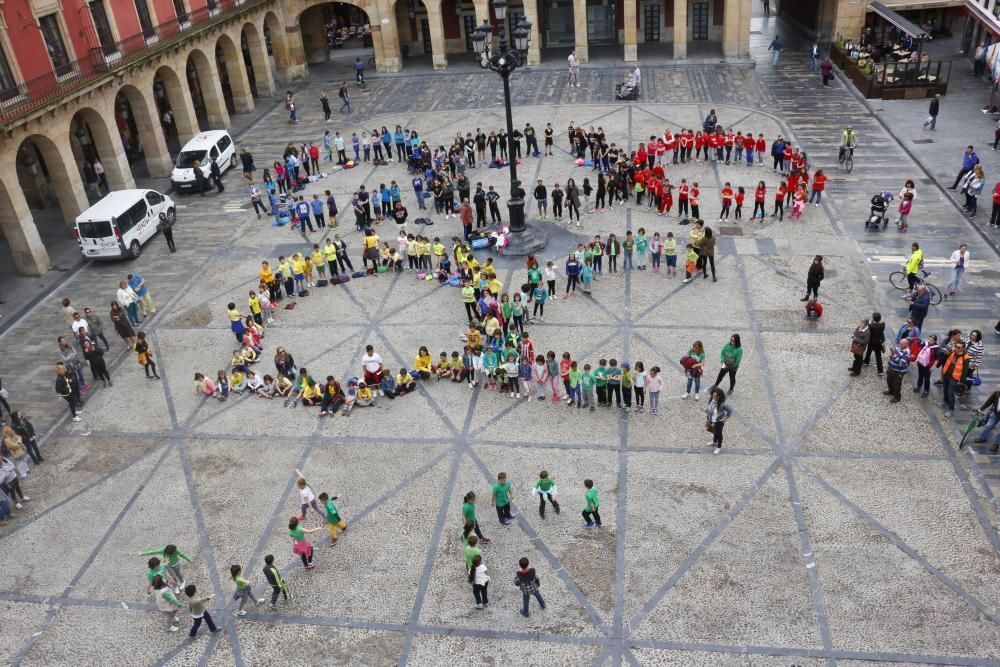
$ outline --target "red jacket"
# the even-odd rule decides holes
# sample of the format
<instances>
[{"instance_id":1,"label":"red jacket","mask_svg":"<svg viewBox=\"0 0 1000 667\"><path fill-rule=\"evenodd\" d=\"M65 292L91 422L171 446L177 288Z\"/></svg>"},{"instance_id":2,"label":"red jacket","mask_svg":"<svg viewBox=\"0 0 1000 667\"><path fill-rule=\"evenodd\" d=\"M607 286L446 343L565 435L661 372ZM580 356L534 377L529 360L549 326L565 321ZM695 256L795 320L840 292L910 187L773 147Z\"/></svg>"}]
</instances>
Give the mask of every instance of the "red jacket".
<instances>
[{"instance_id":1,"label":"red jacket","mask_svg":"<svg viewBox=\"0 0 1000 667\"><path fill-rule=\"evenodd\" d=\"M756 141L756 152L761 153L765 153L767 146L765 139L762 137Z\"/></svg>"},{"instance_id":2,"label":"red jacket","mask_svg":"<svg viewBox=\"0 0 1000 667\"><path fill-rule=\"evenodd\" d=\"M994 204L1000 205L1000 181L995 186L992 199Z\"/></svg>"},{"instance_id":3,"label":"red jacket","mask_svg":"<svg viewBox=\"0 0 1000 667\"><path fill-rule=\"evenodd\" d=\"M761 203L765 202L766 198L766 188L758 187L755 191L755 202L759 202Z\"/></svg>"}]
</instances>

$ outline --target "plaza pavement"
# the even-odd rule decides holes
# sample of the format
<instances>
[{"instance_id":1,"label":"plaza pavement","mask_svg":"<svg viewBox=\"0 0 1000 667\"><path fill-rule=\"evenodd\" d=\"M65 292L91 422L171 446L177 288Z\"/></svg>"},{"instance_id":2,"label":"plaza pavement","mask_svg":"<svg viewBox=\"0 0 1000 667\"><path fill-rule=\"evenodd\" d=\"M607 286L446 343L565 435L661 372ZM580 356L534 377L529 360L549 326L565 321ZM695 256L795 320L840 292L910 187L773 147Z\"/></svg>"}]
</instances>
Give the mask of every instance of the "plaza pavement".
<instances>
[{"instance_id":1,"label":"plaza pavement","mask_svg":"<svg viewBox=\"0 0 1000 667\"><path fill-rule=\"evenodd\" d=\"M871 367L855 380L847 378L849 335L857 320L878 308L895 330L905 310L886 279L914 238L936 263L966 238L976 254L957 300L932 309L928 329L985 327L998 263L945 201L923 196L907 236L863 231L870 194L916 176L922 192L936 187L846 89L818 90L801 54L790 50L776 69L763 61L758 68L646 67L644 99L633 106L610 103L614 73L599 70L573 92L558 86L560 71L529 71L515 85L517 125L553 123L558 133L556 157L523 161L523 181L587 177L564 153L567 121L603 126L612 140L631 147L664 127L696 126L711 105L726 126L793 137L832 178L822 207L810 207L802 223L716 225L720 184L776 186L771 170L698 163L670 172L701 183L703 218L721 234L717 248L718 283L699 280L687 285L650 272L619 273L596 282L593 297L549 302L544 323L529 327L535 346L593 363L602 356L660 365L666 378L659 417L604 410L593 413L446 383L427 382L413 395L317 422L316 410L245 397L223 404L193 396L191 376L224 367L232 347L224 303L244 304L260 261L306 247L301 236L252 217L232 177L225 195L182 199L173 256L157 238L135 264L90 265L0 337L3 384L45 433L46 459L25 483L32 500L0 537L0 561L10 565L0 595L5 620L0 656L19 665L60 665L78 662L179 665L345 664L718 665L997 664L1000 656L997 513L983 452L957 451L958 421L944 420L936 403L905 392L902 404L890 406ZM392 369L411 364L418 345L437 351L458 349L463 319L457 290L418 282L407 272L314 291L293 310L280 310L265 339L264 372L277 345L285 346L316 376L358 374L364 345L372 342ZM409 124L436 146L458 131L500 125L496 81L483 75L389 78L357 96L351 123L318 119L317 86L298 92L304 120L292 129L279 109L242 140L263 167L290 140L319 139L325 127L348 132L375 125ZM110 302L119 276L135 268L146 277L160 308L149 327L163 382L147 382L131 355L114 366L115 389L93 391L80 424L65 424L65 407L51 390L51 341L62 329L59 298L90 305ZM190 644L166 632L144 592L142 550L169 542L193 556L186 578L216 595L215 615L226 631ZM678 360L696 338L709 350L705 385L715 378L720 347L736 331L746 347L722 455L711 456L700 404L684 401ZM318 568L305 573L290 553L284 523L298 510L292 469L301 468L317 491L333 492L351 527L335 547L319 532ZM542 256L560 263L577 241L640 228L686 234L687 228L631 206L584 218L582 229L543 223L552 240ZM240 561L260 592L262 556L275 554L296 597L274 614L262 606L233 623L228 565ZM491 578L489 609L474 610L458 543L461 498L477 490ZM402 167L337 172L306 191L334 190L342 209L355 185L399 180L413 218L415 209ZM849 121L879 149L846 176L831 165L838 131ZM548 607L523 620L511 571L522 554L538 569ZM817 251L826 257L822 322L804 323L799 310L806 268ZM502 469L511 476L519 516L514 526L499 527L488 504L490 480ZM564 512L540 522L529 490L542 467L556 476ZM604 529L582 530L582 479L590 477L601 489ZM500 279L509 287L525 281L523 261L498 259ZM477 168L470 176L504 190L504 172ZM990 345L980 398L995 382L996 353ZM436 215L429 233L448 238L461 227ZM359 241L348 215L341 229L357 263Z\"/></svg>"}]
</instances>

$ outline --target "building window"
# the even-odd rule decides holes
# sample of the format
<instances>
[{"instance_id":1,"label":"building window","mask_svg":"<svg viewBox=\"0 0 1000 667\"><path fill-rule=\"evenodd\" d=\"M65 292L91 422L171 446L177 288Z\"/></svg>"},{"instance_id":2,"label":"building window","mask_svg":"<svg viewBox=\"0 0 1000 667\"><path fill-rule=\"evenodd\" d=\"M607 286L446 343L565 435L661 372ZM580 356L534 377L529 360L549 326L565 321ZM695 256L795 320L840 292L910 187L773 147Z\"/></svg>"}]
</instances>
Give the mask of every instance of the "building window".
<instances>
[{"instance_id":1,"label":"building window","mask_svg":"<svg viewBox=\"0 0 1000 667\"><path fill-rule=\"evenodd\" d=\"M146 0L135 0L135 6L143 35L147 38L152 37L155 33L153 23L149 11L148 5Z\"/></svg>"},{"instance_id":2,"label":"building window","mask_svg":"<svg viewBox=\"0 0 1000 667\"><path fill-rule=\"evenodd\" d=\"M110 25L103 0L92 0L89 6L97 34L103 53L107 56L116 53L118 50Z\"/></svg>"},{"instance_id":3,"label":"building window","mask_svg":"<svg viewBox=\"0 0 1000 667\"><path fill-rule=\"evenodd\" d=\"M56 15L52 14L39 18L40 29L55 73L59 78L72 72L72 68Z\"/></svg>"},{"instance_id":4,"label":"building window","mask_svg":"<svg viewBox=\"0 0 1000 667\"><path fill-rule=\"evenodd\" d=\"M0 100L7 100L13 97L18 95L17 84L2 45L0 45Z\"/></svg>"},{"instance_id":5,"label":"building window","mask_svg":"<svg viewBox=\"0 0 1000 667\"><path fill-rule=\"evenodd\" d=\"M218 4L216 0L207 0L206 6L210 15L214 15L218 13L219 9Z\"/></svg>"},{"instance_id":6,"label":"building window","mask_svg":"<svg viewBox=\"0 0 1000 667\"><path fill-rule=\"evenodd\" d=\"M184 5L183 0L173 0L173 4L177 22L182 26L188 23L189 21L187 10Z\"/></svg>"}]
</instances>

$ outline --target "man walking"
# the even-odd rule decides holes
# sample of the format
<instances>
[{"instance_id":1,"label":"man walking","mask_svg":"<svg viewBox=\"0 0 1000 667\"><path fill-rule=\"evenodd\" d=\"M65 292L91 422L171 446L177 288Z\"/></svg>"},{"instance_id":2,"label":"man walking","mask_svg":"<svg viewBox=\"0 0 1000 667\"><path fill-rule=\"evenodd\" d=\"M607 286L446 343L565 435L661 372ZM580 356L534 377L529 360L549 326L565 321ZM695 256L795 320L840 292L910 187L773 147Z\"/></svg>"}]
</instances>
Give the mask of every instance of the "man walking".
<instances>
[{"instance_id":1,"label":"man walking","mask_svg":"<svg viewBox=\"0 0 1000 667\"><path fill-rule=\"evenodd\" d=\"M80 414L82 414L82 402L80 396L80 388L73 374L69 372L66 366L63 362L58 362L55 366L57 375L55 383L55 392L68 402L73 422L81 422Z\"/></svg>"},{"instance_id":2,"label":"man walking","mask_svg":"<svg viewBox=\"0 0 1000 667\"><path fill-rule=\"evenodd\" d=\"M769 44L768 50L773 52L772 64L773 66L778 64L780 54L783 48L783 45L780 39L780 36L776 35L773 41Z\"/></svg>"},{"instance_id":3,"label":"man walking","mask_svg":"<svg viewBox=\"0 0 1000 667\"><path fill-rule=\"evenodd\" d=\"M907 372L910 361L909 340L903 337L892 350L888 361L887 388L882 394L891 396L890 403L898 403L901 399L901 388L903 376Z\"/></svg>"},{"instance_id":4,"label":"man walking","mask_svg":"<svg viewBox=\"0 0 1000 667\"><path fill-rule=\"evenodd\" d=\"M832 78L833 65L828 56L820 65L820 71L822 76L823 86L828 88L830 87L829 82Z\"/></svg>"},{"instance_id":5,"label":"man walking","mask_svg":"<svg viewBox=\"0 0 1000 667\"><path fill-rule=\"evenodd\" d=\"M349 91L346 82L343 82L338 94L342 101L342 106L340 110L342 113L346 107L347 113L351 113L350 101L349 96Z\"/></svg>"},{"instance_id":6,"label":"man walking","mask_svg":"<svg viewBox=\"0 0 1000 667\"><path fill-rule=\"evenodd\" d=\"M932 131L936 131L936 122L939 111L940 101L941 95L937 93L931 101L929 106L928 117L923 124L923 129L929 129Z\"/></svg>"},{"instance_id":7,"label":"man walking","mask_svg":"<svg viewBox=\"0 0 1000 667\"><path fill-rule=\"evenodd\" d=\"M818 44L814 43L811 48L810 57L810 68L813 72L817 70L818 59L820 54L820 50Z\"/></svg>"},{"instance_id":8,"label":"man walking","mask_svg":"<svg viewBox=\"0 0 1000 667\"><path fill-rule=\"evenodd\" d=\"M953 184L950 188L952 190L956 190L959 183L974 167L979 161L978 155L976 154L972 145L968 145L966 152L963 155L962 167L959 172Z\"/></svg>"},{"instance_id":9,"label":"man walking","mask_svg":"<svg viewBox=\"0 0 1000 667\"><path fill-rule=\"evenodd\" d=\"M154 303L141 275L136 273L127 275L128 284L137 297L139 308L143 317L148 317L156 312Z\"/></svg>"},{"instance_id":10,"label":"man walking","mask_svg":"<svg viewBox=\"0 0 1000 667\"><path fill-rule=\"evenodd\" d=\"M580 85L578 81L579 65L575 50L572 50L567 60L569 73L568 80L568 85L571 87L579 87Z\"/></svg>"},{"instance_id":11,"label":"man walking","mask_svg":"<svg viewBox=\"0 0 1000 667\"><path fill-rule=\"evenodd\" d=\"M215 157L210 157L210 175L216 186L219 193L224 192L224 187L221 180L221 170Z\"/></svg>"},{"instance_id":12,"label":"man walking","mask_svg":"<svg viewBox=\"0 0 1000 667\"><path fill-rule=\"evenodd\" d=\"M763 2L763 8L764 16L767 17L770 15L770 0L762 0Z\"/></svg>"}]
</instances>

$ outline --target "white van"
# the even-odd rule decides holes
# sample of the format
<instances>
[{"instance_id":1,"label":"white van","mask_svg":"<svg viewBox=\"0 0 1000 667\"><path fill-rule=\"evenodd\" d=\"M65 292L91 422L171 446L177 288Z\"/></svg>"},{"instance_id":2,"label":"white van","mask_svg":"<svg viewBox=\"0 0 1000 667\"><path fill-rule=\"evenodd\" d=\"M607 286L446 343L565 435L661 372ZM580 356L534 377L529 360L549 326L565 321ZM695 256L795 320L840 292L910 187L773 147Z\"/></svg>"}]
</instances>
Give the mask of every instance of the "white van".
<instances>
[{"instance_id":1,"label":"white van","mask_svg":"<svg viewBox=\"0 0 1000 667\"><path fill-rule=\"evenodd\" d=\"M206 179L210 177L210 159L215 157L222 173L235 166L237 162L237 157L234 144L228 132L224 130L212 130L199 133L186 144L178 155L171 177L171 184L176 191L196 191L197 187L194 171L194 162L199 162Z\"/></svg>"},{"instance_id":2,"label":"white van","mask_svg":"<svg viewBox=\"0 0 1000 667\"><path fill-rule=\"evenodd\" d=\"M137 258L141 253L141 246L158 231L159 215L162 211L173 222L176 214L174 200L154 190L142 189L112 191L76 218L76 234L84 257L95 260L108 260L126 257Z\"/></svg>"}]
</instances>

